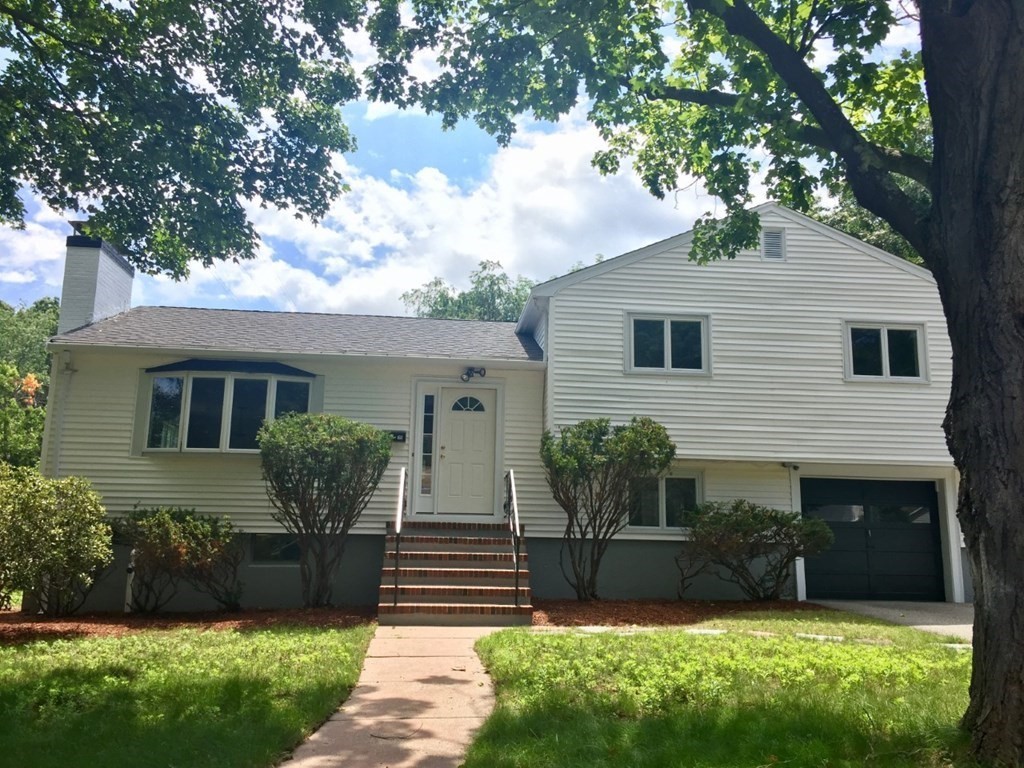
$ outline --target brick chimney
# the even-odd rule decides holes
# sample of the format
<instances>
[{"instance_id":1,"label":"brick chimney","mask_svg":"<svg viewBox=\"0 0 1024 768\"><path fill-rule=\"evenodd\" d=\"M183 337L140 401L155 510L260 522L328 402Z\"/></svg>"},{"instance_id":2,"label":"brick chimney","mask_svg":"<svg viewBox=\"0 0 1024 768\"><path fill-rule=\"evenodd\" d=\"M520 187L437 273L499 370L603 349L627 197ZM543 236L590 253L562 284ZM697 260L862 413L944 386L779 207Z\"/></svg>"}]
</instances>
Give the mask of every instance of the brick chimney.
<instances>
[{"instance_id":1,"label":"brick chimney","mask_svg":"<svg viewBox=\"0 0 1024 768\"><path fill-rule=\"evenodd\" d=\"M110 244L98 239L93 239L81 234L81 222L70 222L76 233L66 238L67 250L60 306L58 333L63 333L99 321L130 309L133 280L135 272L134 267Z\"/></svg>"}]
</instances>

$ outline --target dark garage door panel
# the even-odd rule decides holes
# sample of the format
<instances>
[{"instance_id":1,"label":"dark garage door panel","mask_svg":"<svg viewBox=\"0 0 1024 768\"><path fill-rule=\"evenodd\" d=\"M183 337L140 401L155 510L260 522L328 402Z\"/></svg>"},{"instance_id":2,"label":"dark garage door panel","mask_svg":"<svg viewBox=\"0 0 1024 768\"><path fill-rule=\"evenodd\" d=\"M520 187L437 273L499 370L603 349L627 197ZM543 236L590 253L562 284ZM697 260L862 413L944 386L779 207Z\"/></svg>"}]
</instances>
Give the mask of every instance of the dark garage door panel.
<instances>
[{"instance_id":1,"label":"dark garage door panel","mask_svg":"<svg viewBox=\"0 0 1024 768\"><path fill-rule=\"evenodd\" d=\"M944 599L937 501L934 483L913 481L887 481L813 478L801 480L804 515L815 516L815 508L827 505L847 505L861 509L863 516L856 522L828 522L836 538L832 549L805 562L808 598L938 600ZM899 512L900 507L910 508L927 507L931 513L923 515L905 515Z\"/></svg>"}]
</instances>

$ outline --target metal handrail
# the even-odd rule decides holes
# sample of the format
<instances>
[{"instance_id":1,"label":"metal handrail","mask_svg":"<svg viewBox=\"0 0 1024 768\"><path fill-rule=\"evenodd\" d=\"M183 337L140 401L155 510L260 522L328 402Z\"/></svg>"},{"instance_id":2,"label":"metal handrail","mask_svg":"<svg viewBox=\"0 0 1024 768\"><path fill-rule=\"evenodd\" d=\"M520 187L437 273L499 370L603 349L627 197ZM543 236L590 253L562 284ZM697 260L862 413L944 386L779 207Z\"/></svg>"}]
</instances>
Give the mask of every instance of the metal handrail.
<instances>
[{"instance_id":1,"label":"metal handrail","mask_svg":"<svg viewBox=\"0 0 1024 768\"><path fill-rule=\"evenodd\" d=\"M521 530L519 517L517 495L515 483L514 470L510 469L506 472L504 480L505 488L505 500L504 504L505 516L508 521L513 545L513 559L515 578L515 604L517 608L520 603L520 594L519 590L520 580L520 566Z\"/></svg>"},{"instance_id":2,"label":"metal handrail","mask_svg":"<svg viewBox=\"0 0 1024 768\"><path fill-rule=\"evenodd\" d=\"M399 562L402 525L407 506L406 483L407 470L406 467L401 467L399 478L398 499L396 506L395 529L394 581L393 604L396 607L398 602Z\"/></svg>"}]
</instances>

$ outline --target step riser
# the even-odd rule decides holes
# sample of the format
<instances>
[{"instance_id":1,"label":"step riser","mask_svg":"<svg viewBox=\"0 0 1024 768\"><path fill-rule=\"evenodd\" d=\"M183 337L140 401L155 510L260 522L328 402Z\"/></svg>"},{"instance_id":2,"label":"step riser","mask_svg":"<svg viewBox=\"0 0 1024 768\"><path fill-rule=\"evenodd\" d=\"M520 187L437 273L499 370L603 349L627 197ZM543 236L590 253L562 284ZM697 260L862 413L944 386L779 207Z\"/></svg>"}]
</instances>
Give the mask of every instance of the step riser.
<instances>
[{"instance_id":1,"label":"step riser","mask_svg":"<svg viewBox=\"0 0 1024 768\"><path fill-rule=\"evenodd\" d=\"M514 573L514 567L513 563L446 560L442 561L417 558L402 558L399 562L401 568L425 569L442 565L445 569L452 570L475 571L483 567L489 570L508 571L510 579Z\"/></svg>"},{"instance_id":2,"label":"step riser","mask_svg":"<svg viewBox=\"0 0 1024 768\"><path fill-rule=\"evenodd\" d=\"M451 614L406 614L378 615L378 625L383 626L490 626L498 627L529 626L532 622L532 617L528 615L483 615Z\"/></svg>"},{"instance_id":3,"label":"step riser","mask_svg":"<svg viewBox=\"0 0 1024 768\"><path fill-rule=\"evenodd\" d=\"M466 535L471 532L454 532L447 534L440 532L425 532L417 533L403 532L401 539L403 547L409 544L447 543L453 545L467 544L475 546L502 546L511 548L513 539L509 536L493 535L494 534ZM385 537L388 548L393 548L394 543L400 537L390 534ZM526 546L524 541L521 546Z\"/></svg>"},{"instance_id":4,"label":"step riser","mask_svg":"<svg viewBox=\"0 0 1024 768\"><path fill-rule=\"evenodd\" d=\"M511 572L503 578L457 577L447 577L443 578L431 577L399 577L399 586L440 586L463 587L498 587L515 588L515 576ZM382 584L394 586L394 575L382 578ZM529 579L520 574L520 587L529 585Z\"/></svg>"},{"instance_id":5,"label":"step riser","mask_svg":"<svg viewBox=\"0 0 1024 768\"><path fill-rule=\"evenodd\" d=\"M407 541L404 536L401 543L401 551L453 552L466 553L483 553L506 554L511 553L512 547L510 542L491 544L461 543L423 542ZM389 541L387 545L388 551L394 551L395 543ZM522 547L521 552L526 548Z\"/></svg>"},{"instance_id":6,"label":"step riser","mask_svg":"<svg viewBox=\"0 0 1024 768\"><path fill-rule=\"evenodd\" d=\"M514 597L441 595L436 596L424 595L411 595L409 596L400 596L397 602L398 606L413 605L446 605L450 604L467 605L479 605L483 603L491 605L512 606L517 605ZM392 595L383 593L379 597L379 602L384 605L395 605ZM529 595L520 596L518 606L531 605Z\"/></svg>"},{"instance_id":7,"label":"step riser","mask_svg":"<svg viewBox=\"0 0 1024 768\"><path fill-rule=\"evenodd\" d=\"M421 549L402 549L398 554L399 567L410 567L405 564L411 560L421 560L433 562L436 568L465 567L464 563L476 563L478 568L502 568L507 564L512 565L515 559L512 552L457 552L425 550ZM384 552L384 567L392 567L396 559L396 550L390 549ZM526 552L520 551L518 560L524 566L529 557Z\"/></svg>"},{"instance_id":8,"label":"step riser","mask_svg":"<svg viewBox=\"0 0 1024 768\"><path fill-rule=\"evenodd\" d=\"M442 532L452 532L452 535L476 535L482 533L490 535L510 534L508 522L485 524L418 521L406 520L402 524L402 534L417 532L428 532L433 535ZM387 522L387 534L393 533L394 527L393 522Z\"/></svg>"},{"instance_id":9,"label":"step riser","mask_svg":"<svg viewBox=\"0 0 1024 768\"><path fill-rule=\"evenodd\" d=\"M506 594L479 594L475 588L467 588L468 594L445 594L441 591L436 593L403 592L399 586L398 595L398 605L409 603L426 603L437 604L448 603L473 604L488 603L494 605L529 605L529 590L519 588L519 602L516 603L514 590L510 588ZM380 602L394 605L394 588L381 588L380 597Z\"/></svg>"}]
</instances>

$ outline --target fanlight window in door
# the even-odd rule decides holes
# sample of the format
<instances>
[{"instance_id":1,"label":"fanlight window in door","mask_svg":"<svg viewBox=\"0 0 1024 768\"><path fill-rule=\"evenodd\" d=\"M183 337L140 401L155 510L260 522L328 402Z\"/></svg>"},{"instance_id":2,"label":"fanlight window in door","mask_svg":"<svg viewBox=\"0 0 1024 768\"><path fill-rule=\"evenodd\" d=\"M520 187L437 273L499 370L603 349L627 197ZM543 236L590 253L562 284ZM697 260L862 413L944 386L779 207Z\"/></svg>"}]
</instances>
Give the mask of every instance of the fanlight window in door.
<instances>
[{"instance_id":1,"label":"fanlight window in door","mask_svg":"<svg viewBox=\"0 0 1024 768\"><path fill-rule=\"evenodd\" d=\"M454 412L484 412L485 408L482 402L477 398L470 396L466 396L458 399L454 402L451 410Z\"/></svg>"}]
</instances>

